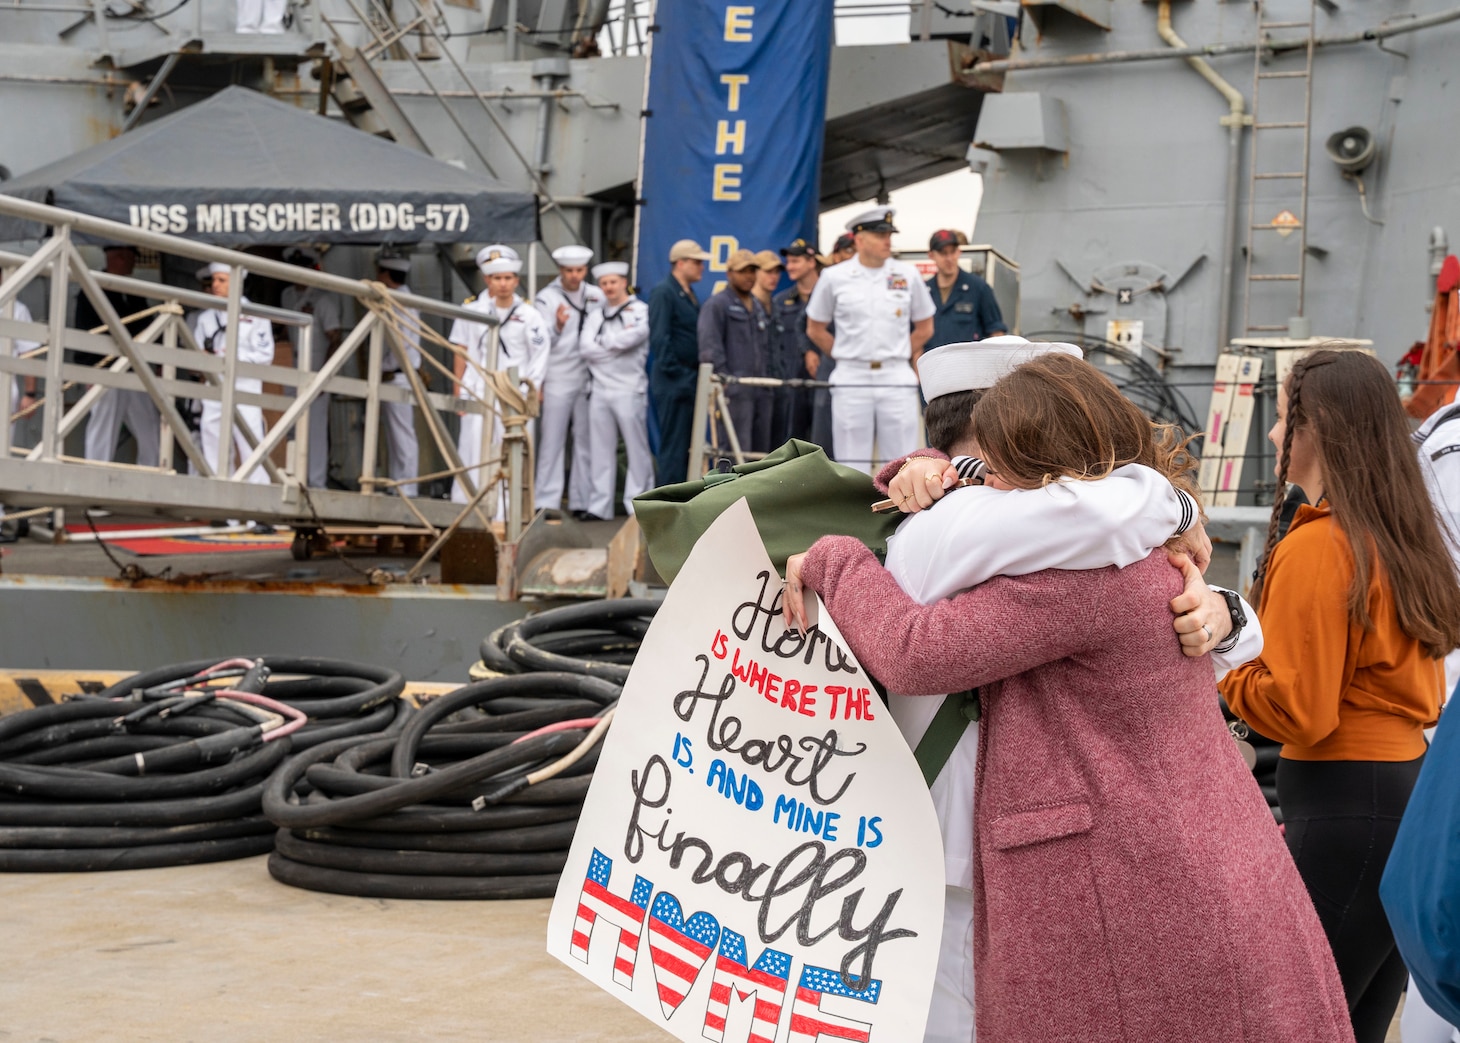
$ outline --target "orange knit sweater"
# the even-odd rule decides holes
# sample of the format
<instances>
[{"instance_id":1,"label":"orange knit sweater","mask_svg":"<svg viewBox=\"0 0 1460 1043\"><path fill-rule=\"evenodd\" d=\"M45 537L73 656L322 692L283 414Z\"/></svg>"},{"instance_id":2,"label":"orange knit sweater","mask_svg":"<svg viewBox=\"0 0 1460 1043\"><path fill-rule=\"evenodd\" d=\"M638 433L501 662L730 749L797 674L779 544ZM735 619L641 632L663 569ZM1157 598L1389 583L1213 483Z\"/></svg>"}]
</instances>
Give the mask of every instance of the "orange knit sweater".
<instances>
[{"instance_id":1,"label":"orange knit sweater","mask_svg":"<svg viewBox=\"0 0 1460 1043\"><path fill-rule=\"evenodd\" d=\"M1350 544L1327 508L1300 506L1289 532L1274 551L1258 612L1266 639L1262 656L1230 672L1218 685L1232 710L1261 735L1284 743L1282 756L1295 760L1408 761L1425 752L1423 729L1437 721L1443 680L1442 661L1430 658L1418 642L1401 631L1389 582L1376 559L1372 567L1367 606L1375 628L1367 631L1348 616L1348 591L1354 574Z\"/></svg>"}]
</instances>

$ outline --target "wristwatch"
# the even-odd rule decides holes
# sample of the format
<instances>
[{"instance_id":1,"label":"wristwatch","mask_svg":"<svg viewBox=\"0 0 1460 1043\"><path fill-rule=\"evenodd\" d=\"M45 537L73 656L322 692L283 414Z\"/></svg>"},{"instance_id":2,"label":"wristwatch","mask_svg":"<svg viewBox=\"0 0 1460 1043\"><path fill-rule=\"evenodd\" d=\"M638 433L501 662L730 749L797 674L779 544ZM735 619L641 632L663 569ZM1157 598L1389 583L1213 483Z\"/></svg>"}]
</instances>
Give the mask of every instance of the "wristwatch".
<instances>
[{"instance_id":1,"label":"wristwatch","mask_svg":"<svg viewBox=\"0 0 1460 1043\"><path fill-rule=\"evenodd\" d=\"M1248 621L1240 596L1234 591L1222 589L1217 589L1228 606L1232 628L1227 638L1212 650L1223 652L1229 651L1234 648L1240 638L1241 633Z\"/></svg>"}]
</instances>

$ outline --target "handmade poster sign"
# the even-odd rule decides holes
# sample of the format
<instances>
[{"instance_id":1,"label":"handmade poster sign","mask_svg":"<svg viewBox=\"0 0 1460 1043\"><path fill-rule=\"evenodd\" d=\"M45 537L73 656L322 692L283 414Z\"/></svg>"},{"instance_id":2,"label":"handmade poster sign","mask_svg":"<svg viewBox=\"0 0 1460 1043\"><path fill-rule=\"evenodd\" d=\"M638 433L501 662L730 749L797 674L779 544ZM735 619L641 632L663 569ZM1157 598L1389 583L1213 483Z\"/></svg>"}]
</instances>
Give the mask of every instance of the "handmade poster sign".
<instances>
[{"instance_id":1,"label":"handmade poster sign","mask_svg":"<svg viewBox=\"0 0 1460 1043\"><path fill-rule=\"evenodd\" d=\"M901 1042L922 1037L931 994L943 913L943 858L934 809L915 761L865 674L825 616L806 633L785 630L779 609L781 586L743 499L722 514L697 542L642 644L601 755L549 919L549 952L680 1039L721 1043L815 1043L822 1039Z\"/></svg>"}]
</instances>

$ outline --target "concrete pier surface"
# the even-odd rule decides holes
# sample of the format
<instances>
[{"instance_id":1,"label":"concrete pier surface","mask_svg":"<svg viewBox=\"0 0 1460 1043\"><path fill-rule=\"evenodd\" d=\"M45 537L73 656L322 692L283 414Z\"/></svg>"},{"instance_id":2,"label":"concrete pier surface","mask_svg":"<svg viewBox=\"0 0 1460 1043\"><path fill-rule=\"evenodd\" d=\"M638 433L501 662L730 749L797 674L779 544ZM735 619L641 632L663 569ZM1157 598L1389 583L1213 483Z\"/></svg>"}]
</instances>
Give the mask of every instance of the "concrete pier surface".
<instances>
[{"instance_id":1,"label":"concrete pier surface","mask_svg":"<svg viewBox=\"0 0 1460 1043\"><path fill-rule=\"evenodd\" d=\"M268 874L264 857L201 866L79 874L0 874L0 933L10 964L0 979L0 1041L7 1043L95 1043L146 1041L221 1043L268 1041L555 1041L661 1043L672 1038L546 954L545 935L550 901L446 902L360 899L305 891L277 883Z\"/></svg>"}]
</instances>

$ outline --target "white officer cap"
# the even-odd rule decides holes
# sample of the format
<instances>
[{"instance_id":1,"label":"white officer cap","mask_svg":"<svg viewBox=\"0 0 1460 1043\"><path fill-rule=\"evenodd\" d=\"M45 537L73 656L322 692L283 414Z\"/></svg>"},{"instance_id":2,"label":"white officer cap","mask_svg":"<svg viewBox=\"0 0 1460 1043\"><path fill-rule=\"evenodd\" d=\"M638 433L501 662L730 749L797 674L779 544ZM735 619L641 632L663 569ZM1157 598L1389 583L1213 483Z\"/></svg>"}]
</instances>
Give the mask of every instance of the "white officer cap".
<instances>
[{"instance_id":1,"label":"white officer cap","mask_svg":"<svg viewBox=\"0 0 1460 1043\"><path fill-rule=\"evenodd\" d=\"M411 261L409 257L386 254L380 254L377 259L376 264L379 269L405 274L409 273L411 269Z\"/></svg>"},{"instance_id":2,"label":"white officer cap","mask_svg":"<svg viewBox=\"0 0 1460 1043\"><path fill-rule=\"evenodd\" d=\"M595 280L607 275L619 276L628 278L629 266L627 262L618 261L602 262L593 267L591 274Z\"/></svg>"},{"instance_id":3,"label":"white officer cap","mask_svg":"<svg viewBox=\"0 0 1460 1043\"><path fill-rule=\"evenodd\" d=\"M483 248L476 256L476 262L483 275L503 273L519 273L522 267L522 263L517 253L509 247L499 244L494 244Z\"/></svg>"},{"instance_id":4,"label":"white officer cap","mask_svg":"<svg viewBox=\"0 0 1460 1043\"><path fill-rule=\"evenodd\" d=\"M552 251L551 256L554 262L561 267L568 267L585 266L591 261L594 255L592 250L586 246L576 245L567 245Z\"/></svg>"},{"instance_id":5,"label":"white officer cap","mask_svg":"<svg viewBox=\"0 0 1460 1043\"><path fill-rule=\"evenodd\" d=\"M946 394L989 388L1020 365L1043 355L1057 353L1083 359L1083 351L1074 344L1033 342L1017 336L1005 335L980 341L947 344L924 353L918 360L918 374L924 397L929 401Z\"/></svg>"},{"instance_id":6,"label":"white officer cap","mask_svg":"<svg viewBox=\"0 0 1460 1043\"><path fill-rule=\"evenodd\" d=\"M884 206L879 206L858 214L848 221L845 226L848 231L854 233L860 231L883 232L894 232L898 231L893 224L893 218L896 212L895 208Z\"/></svg>"}]
</instances>

